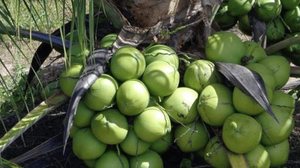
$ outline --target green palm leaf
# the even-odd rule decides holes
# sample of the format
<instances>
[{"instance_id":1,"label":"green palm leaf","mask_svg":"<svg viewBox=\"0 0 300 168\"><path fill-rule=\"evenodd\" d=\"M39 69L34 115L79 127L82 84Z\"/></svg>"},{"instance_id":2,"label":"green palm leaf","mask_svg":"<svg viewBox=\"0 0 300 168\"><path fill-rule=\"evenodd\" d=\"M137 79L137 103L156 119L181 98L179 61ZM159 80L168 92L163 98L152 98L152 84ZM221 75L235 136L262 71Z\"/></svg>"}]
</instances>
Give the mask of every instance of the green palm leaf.
<instances>
[{"instance_id":1,"label":"green palm leaf","mask_svg":"<svg viewBox=\"0 0 300 168\"><path fill-rule=\"evenodd\" d=\"M52 111L61 105L66 102L67 98L63 93L57 93L39 105L30 112L23 118L11 129L0 139L0 153L9 145L16 139L20 136L29 128L47 114L51 111Z\"/></svg>"}]
</instances>

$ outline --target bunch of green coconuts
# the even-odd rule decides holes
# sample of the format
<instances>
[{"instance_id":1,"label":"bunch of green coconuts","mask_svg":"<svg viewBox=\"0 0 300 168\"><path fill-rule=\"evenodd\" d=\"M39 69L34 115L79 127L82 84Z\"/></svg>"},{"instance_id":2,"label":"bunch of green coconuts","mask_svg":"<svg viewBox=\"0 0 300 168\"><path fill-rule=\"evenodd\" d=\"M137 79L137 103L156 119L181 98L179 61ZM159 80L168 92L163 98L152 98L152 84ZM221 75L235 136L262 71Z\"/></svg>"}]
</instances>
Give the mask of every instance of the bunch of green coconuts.
<instances>
[{"instance_id":1,"label":"bunch of green coconuts","mask_svg":"<svg viewBox=\"0 0 300 168\"><path fill-rule=\"evenodd\" d=\"M89 167L98 168L145 168L161 168L165 165L161 156L171 147L176 148L184 153L195 153L195 157L201 157L213 167L230 167L228 153L241 154L245 157L249 167L277 167L285 164L288 160L289 148L288 138L292 131L294 123L293 116L295 102L292 96L279 90L289 80L290 68L288 60L280 55L267 55L264 50L259 44L249 41L243 41L233 33L222 31L209 36L205 46L206 59L195 60L188 65L183 73L178 71L180 61L175 51L166 45L158 44L150 45L141 51L131 46L125 46L116 51L109 63L109 72L99 77L86 94L80 103L75 115L74 122L71 132L73 153ZM236 87L228 86L217 70L213 62L225 62L243 65L261 76L265 85L268 99L278 122L273 118L257 103L249 96ZM61 90L70 97L84 66L75 62L61 74L59 83ZM111 47L116 38L116 34L109 34L102 39L100 43L102 48Z\"/></svg>"},{"instance_id":2,"label":"bunch of green coconuts","mask_svg":"<svg viewBox=\"0 0 300 168\"><path fill-rule=\"evenodd\" d=\"M269 45L289 37L298 36L300 35L300 0L224 0L216 15L215 20L223 31L231 28L237 24L239 29L244 33L251 36L251 28L248 15L252 9L254 15L260 20L266 23L267 29L266 33L268 46ZM300 44L295 44L281 51L284 55L289 56L291 61L296 65L300 65Z\"/></svg>"}]
</instances>

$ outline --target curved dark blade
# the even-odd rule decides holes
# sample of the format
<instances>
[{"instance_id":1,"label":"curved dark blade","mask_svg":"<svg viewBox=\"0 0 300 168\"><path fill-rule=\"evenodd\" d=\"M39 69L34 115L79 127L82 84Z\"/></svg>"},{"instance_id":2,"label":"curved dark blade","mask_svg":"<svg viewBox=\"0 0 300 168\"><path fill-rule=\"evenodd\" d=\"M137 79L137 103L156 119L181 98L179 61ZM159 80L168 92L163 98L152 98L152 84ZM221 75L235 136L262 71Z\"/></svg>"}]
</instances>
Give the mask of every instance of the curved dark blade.
<instances>
[{"instance_id":1,"label":"curved dark blade","mask_svg":"<svg viewBox=\"0 0 300 168\"><path fill-rule=\"evenodd\" d=\"M37 49L33 56L29 71L27 75L26 83L25 88L25 93L27 90L29 85L34 77L36 72L40 69L41 66L44 62L49 56L53 49L54 48L58 49L56 50L60 50L64 47L61 45L62 46L52 45L49 43L43 42ZM60 37L61 35L60 30L63 28L65 28L65 32L68 33L71 31L71 21L67 23L62 27L60 28L55 30L51 35ZM70 44L69 45L69 41L66 46L68 48ZM32 34L35 36L41 34ZM27 33L29 32L24 31ZM46 36L49 37L49 35ZM43 36L45 36L44 34ZM58 47L60 48L57 48Z\"/></svg>"},{"instance_id":2,"label":"curved dark blade","mask_svg":"<svg viewBox=\"0 0 300 168\"><path fill-rule=\"evenodd\" d=\"M256 73L243 66L235 64L230 63L226 63L216 62L216 66L219 72L225 76L233 85L237 87L246 94L250 96L263 107L263 109L267 112L278 122L278 120L274 114L272 110L269 102L266 95L266 89L264 85L264 83L261 77Z\"/></svg>"},{"instance_id":3,"label":"curved dark blade","mask_svg":"<svg viewBox=\"0 0 300 168\"><path fill-rule=\"evenodd\" d=\"M68 111L67 109L65 124L63 140L64 138L64 152L67 142L73 122L73 118L76 112L79 102L83 96L100 75L106 72L108 62L112 55L110 51L106 49L99 49L94 51L90 57L88 58L86 67L83 72L73 91L69 104Z\"/></svg>"},{"instance_id":4,"label":"curved dark blade","mask_svg":"<svg viewBox=\"0 0 300 168\"><path fill-rule=\"evenodd\" d=\"M256 42L260 42L262 45L264 47L266 43L266 23L257 19L256 14L254 10L251 10L248 15L250 24L252 28L253 36L253 40Z\"/></svg>"},{"instance_id":5,"label":"curved dark blade","mask_svg":"<svg viewBox=\"0 0 300 168\"><path fill-rule=\"evenodd\" d=\"M43 155L60 148L64 145L63 144L61 140L62 136L61 132L60 134L56 135L55 136L50 138L44 142L30 150L10 160L11 161L19 164L25 162L29 160L37 157Z\"/></svg>"}]
</instances>

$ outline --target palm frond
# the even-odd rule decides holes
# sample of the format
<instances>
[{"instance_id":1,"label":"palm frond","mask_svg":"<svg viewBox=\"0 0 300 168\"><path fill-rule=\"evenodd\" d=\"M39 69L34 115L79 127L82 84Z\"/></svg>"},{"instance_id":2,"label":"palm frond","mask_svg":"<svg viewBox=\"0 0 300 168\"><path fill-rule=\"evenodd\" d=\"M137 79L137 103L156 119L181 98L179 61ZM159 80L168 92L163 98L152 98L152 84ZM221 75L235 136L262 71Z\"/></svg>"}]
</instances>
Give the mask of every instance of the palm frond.
<instances>
[{"instance_id":1,"label":"palm frond","mask_svg":"<svg viewBox=\"0 0 300 168\"><path fill-rule=\"evenodd\" d=\"M9 145L20 136L29 128L47 114L61 105L66 102L67 98L64 94L60 93L57 93L39 105L30 112L23 118L11 129L0 139L0 154Z\"/></svg>"}]
</instances>

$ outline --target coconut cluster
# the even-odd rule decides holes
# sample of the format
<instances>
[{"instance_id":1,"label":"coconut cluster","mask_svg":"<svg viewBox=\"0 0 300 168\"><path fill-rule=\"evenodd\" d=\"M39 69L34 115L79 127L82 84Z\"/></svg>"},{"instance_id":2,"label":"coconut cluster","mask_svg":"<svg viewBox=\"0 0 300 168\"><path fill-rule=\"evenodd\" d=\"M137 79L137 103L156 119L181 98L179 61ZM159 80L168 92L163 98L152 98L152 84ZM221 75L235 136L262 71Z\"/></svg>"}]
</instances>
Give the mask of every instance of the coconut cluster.
<instances>
[{"instance_id":1,"label":"coconut cluster","mask_svg":"<svg viewBox=\"0 0 300 168\"><path fill-rule=\"evenodd\" d=\"M300 0L224 0L221 5L221 6L216 15L215 20L216 22L222 30L227 30L237 25L242 32L247 35L252 35L252 30L250 22L249 16L255 17L261 21L266 23L266 30L267 44L269 45L284 39L295 36L295 37L299 36L300 30ZM289 57L292 62L297 65L300 65L300 44L294 44L281 51L285 55Z\"/></svg>"},{"instance_id":2,"label":"coconut cluster","mask_svg":"<svg viewBox=\"0 0 300 168\"><path fill-rule=\"evenodd\" d=\"M75 155L90 167L100 168L105 167L148 167L161 168L165 166L161 156L172 147L184 153L197 153L214 167L230 167L228 152L244 155L250 167L266 167L283 165L287 160L289 149L288 139L293 127L294 99L289 95L279 90L287 81L290 73L289 62L282 56L267 56L263 48L253 42L247 41L243 42L235 34L227 32L218 32L209 37L205 48L207 60L195 60L189 64L183 72L179 72L179 59L175 51L166 45L158 44L152 45L141 51L131 46L125 46L116 51L109 63L110 71L100 76L85 95L78 107L71 132L73 151ZM248 68L261 76L264 82L269 100L278 122L273 119L262 107L249 96L236 87L228 86L214 65L214 61L243 64ZM82 65L74 64L61 74L60 81L61 90L67 95L71 95L73 89L82 71ZM113 34L102 38L103 47L110 47L116 38Z\"/></svg>"},{"instance_id":3,"label":"coconut cluster","mask_svg":"<svg viewBox=\"0 0 300 168\"><path fill-rule=\"evenodd\" d=\"M269 114L250 96L245 93L237 87L230 88L222 83L214 83L209 85L203 89L199 97L198 109L201 117L206 124L217 127L221 130L219 139L212 138L208 146L205 150L205 159L215 167L229 167L227 166L222 166L216 161L222 160L223 165L229 165L229 160L222 158L227 156L223 154L229 151L236 154L240 154L244 155L250 167L275 167L284 165L288 159L289 149L288 138L292 131L294 124L293 116L295 101L292 96L280 90L288 81L290 74L290 63L284 56L278 55L267 55L262 47L256 43L247 41L244 42L233 33L227 32L217 32L208 38L206 45L206 50L207 58L211 61L215 61L241 64L260 76L264 84L266 93L273 112L278 121L277 121Z\"/></svg>"}]
</instances>

